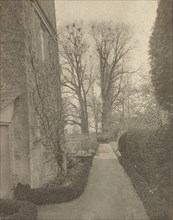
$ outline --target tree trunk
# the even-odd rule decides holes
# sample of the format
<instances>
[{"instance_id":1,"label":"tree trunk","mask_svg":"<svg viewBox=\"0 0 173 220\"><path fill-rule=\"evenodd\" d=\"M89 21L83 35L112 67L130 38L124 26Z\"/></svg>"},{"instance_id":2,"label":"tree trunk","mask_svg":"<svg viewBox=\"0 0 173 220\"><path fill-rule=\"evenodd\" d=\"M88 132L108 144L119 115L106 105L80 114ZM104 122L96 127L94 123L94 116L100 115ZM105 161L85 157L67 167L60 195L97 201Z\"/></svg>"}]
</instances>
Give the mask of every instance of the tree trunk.
<instances>
[{"instance_id":1,"label":"tree trunk","mask_svg":"<svg viewBox=\"0 0 173 220\"><path fill-rule=\"evenodd\" d=\"M79 102L81 114L81 133L83 134L87 134L89 133L88 118L87 106L86 103L85 104L82 98L83 97L79 97Z\"/></svg>"},{"instance_id":2,"label":"tree trunk","mask_svg":"<svg viewBox=\"0 0 173 220\"><path fill-rule=\"evenodd\" d=\"M111 114L112 116L111 104L109 100L105 98L103 99L101 100L103 100L102 107L102 132L109 133L111 130Z\"/></svg>"},{"instance_id":3,"label":"tree trunk","mask_svg":"<svg viewBox=\"0 0 173 220\"><path fill-rule=\"evenodd\" d=\"M89 133L87 121L85 118L81 118L81 130L82 134L88 134Z\"/></svg>"},{"instance_id":4,"label":"tree trunk","mask_svg":"<svg viewBox=\"0 0 173 220\"><path fill-rule=\"evenodd\" d=\"M95 118L95 131L97 135L98 133L98 121L96 117Z\"/></svg>"}]
</instances>

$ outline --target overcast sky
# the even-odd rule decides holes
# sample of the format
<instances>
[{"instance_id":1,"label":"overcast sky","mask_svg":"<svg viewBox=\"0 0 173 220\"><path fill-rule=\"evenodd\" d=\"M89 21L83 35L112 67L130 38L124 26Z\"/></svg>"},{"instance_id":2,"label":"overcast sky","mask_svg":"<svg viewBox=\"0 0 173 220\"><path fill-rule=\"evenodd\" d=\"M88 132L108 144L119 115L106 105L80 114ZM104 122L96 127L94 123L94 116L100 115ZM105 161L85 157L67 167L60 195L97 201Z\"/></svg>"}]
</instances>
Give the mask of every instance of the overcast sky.
<instances>
[{"instance_id":1,"label":"overcast sky","mask_svg":"<svg viewBox=\"0 0 173 220\"><path fill-rule=\"evenodd\" d=\"M133 28L134 34L137 41L137 49L135 50L134 61L134 65L139 66L143 66L147 65L148 55L147 50L148 52L148 46L149 38L151 34L151 30L154 24L155 19L156 15L157 5L157 0L154 1L150 0L146 1L142 0L110 1L106 0L98 1L91 0L85 1L74 1L66 0L62 1L56 0L55 1L57 20L57 26L58 26L69 21L70 22L77 20L82 20L87 23L91 21L100 21L104 20L105 21L121 22L129 23Z\"/></svg>"}]
</instances>

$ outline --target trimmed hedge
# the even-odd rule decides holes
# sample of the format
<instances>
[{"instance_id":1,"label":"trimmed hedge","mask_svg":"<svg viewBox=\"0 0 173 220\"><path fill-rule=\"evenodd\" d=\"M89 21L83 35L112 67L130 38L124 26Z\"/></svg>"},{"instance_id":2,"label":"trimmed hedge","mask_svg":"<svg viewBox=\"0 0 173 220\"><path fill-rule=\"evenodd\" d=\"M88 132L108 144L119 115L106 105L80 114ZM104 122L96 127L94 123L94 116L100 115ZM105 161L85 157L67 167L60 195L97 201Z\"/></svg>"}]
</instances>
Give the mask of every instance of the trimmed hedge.
<instances>
[{"instance_id":1,"label":"trimmed hedge","mask_svg":"<svg viewBox=\"0 0 173 220\"><path fill-rule=\"evenodd\" d=\"M122 156L127 159L135 166L137 171L145 177L147 181L153 184L157 184L157 183L162 181L163 176L165 176L165 171L167 174L167 176L170 176L171 155L170 153L172 150L172 130L169 124L163 127L156 130L146 130L136 129L130 130L122 135L119 140L119 150Z\"/></svg>"},{"instance_id":2,"label":"trimmed hedge","mask_svg":"<svg viewBox=\"0 0 173 220\"><path fill-rule=\"evenodd\" d=\"M76 175L72 184L67 186L63 186L55 189L53 188L41 188L33 189L28 185L23 185L19 183L15 189L14 192L15 199L20 200L26 200L38 205L45 204L55 203L68 202L80 196L84 190L87 183L89 172L92 165L93 156L81 159L84 161L82 166L80 170Z\"/></svg>"},{"instance_id":3,"label":"trimmed hedge","mask_svg":"<svg viewBox=\"0 0 173 220\"><path fill-rule=\"evenodd\" d=\"M121 160L125 161L129 165L125 165L127 170L130 174L129 175L138 185L138 181L134 175L134 170L138 172L138 176L140 174L150 189L154 189L156 196L154 196L153 203L150 208L152 212L158 212L160 217L159 219L168 219L168 217L163 218L162 214L166 217L168 214L168 210L171 205L173 196L172 193L172 182L171 178L172 174L172 155L173 141L172 137L173 123L166 124L168 125L163 126L156 130L130 130L120 138L119 143L119 150L122 156ZM148 192L142 184L140 183L138 191L140 193L144 191ZM150 199L150 196L146 195L147 197L147 203ZM161 209L161 214L157 209L157 208ZM143 201L146 199L144 195ZM130 166L134 168L131 170Z\"/></svg>"},{"instance_id":4,"label":"trimmed hedge","mask_svg":"<svg viewBox=\"0 0 173 220\"><path fill-rule=\"evenodd\" d=\"M154 132L155 131L150 130L132 129L127 132L124 133L120 138L118 143L120 152L124 158L128 158L129 161L134 164L137 165L142 162L143 158L143 155L141 151L144 146L145 148L148 143L146 142L149 141L150 136L152 136Z\"/></svg>"},{"instance_id":5,"label":"trimmed hedge","mask_svg":"<svg viewBox=\"0 0 173 220\"><path fill-rule=\"evenodd\" d=\"M37 207L33 204L29 202L25 201L21 202L20 201L8 200L0 199L0 215L3 214L7 217L5 217L0 218L3 220L36 220L37 218Z\"/></svg>"}]
</instances>

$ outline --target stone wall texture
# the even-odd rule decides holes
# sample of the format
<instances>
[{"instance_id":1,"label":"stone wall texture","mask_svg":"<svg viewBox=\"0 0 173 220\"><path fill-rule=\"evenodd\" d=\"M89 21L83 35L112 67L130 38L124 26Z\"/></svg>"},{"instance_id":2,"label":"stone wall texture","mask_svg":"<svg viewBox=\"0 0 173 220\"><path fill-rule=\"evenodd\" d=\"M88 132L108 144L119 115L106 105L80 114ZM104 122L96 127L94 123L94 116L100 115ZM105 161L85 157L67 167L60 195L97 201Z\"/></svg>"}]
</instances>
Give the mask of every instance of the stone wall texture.
<instances>
[{"instance_id":1,"label":"stone wall texture","mask_svg":"<svg viewBox=\"0 0 173 220\"><path fill-rule=\"evenodd\" d=\"M1 62L1 78L0 82L3 89L18 89L21 91L21 95L19 97L15 102L15 106L13 122L11 131L12 133L12 143L14 155L13 155L15 163L12 164L13 170L13 175L14 181L30 182L29 171L29 146L28 123L28 112L27 105L28 107L27 96L26 84L25 63L25 51L24 49L25 41L23 25L23 1L0 1L1 13L0 24L0 28Z\"/></svg>"},{"instance_id":2,"label":"stone wall texture","mask_svg":"<svg viewBox=\"0 0 173 220\"><path fill-rule=\"evenodd\" d=\"M41 122L36 111L37 106L40 112L41 110L40 100L37 93L37 86L39 85L41 96L44 97L44 103L45 111L53 115L58 117L58 110L61 101L60 86L60 69L58 69L58 56L56 36L56 25L54 1L36 1L32 0L28 1L22 0L10 0L6 1L0 1L1 13L0 43L1 47L1 83L0 87L4 89L19 89L21 94L15 102L14 116L12 124L12 145L14 154L13 173L14 183L16 182L31 183L32 187L37 187L43 184L51 175L48 164L43 157L45 146L43 146L47 141L41 126ZM54 36L50 33L45 24L45 19L55 31ZM35 8L35 4L38 4L41 11L41 15L38 12ZM44 18L40 17L45 16Z\"/></svg>"}]
</instances>

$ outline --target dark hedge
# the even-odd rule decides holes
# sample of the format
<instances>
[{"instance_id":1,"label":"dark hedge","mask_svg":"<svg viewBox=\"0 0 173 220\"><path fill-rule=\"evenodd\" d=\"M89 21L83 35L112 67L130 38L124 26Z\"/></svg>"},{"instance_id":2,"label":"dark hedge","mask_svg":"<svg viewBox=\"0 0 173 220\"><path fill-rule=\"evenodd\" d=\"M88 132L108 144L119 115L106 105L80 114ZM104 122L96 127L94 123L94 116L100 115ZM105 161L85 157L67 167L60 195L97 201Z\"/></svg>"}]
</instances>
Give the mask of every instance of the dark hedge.
<instances>
[{"instance_id":1,"label":"dark hedge","mask_svg":"<svg viewBox=\"0 0 173 220\"><path fill-rule=\"evenodd\" d=\"M119 150L122 156L127 159L135 166L137 171L144 176L150 182L154 184L160 182L165 178L165 174L170 177L170 168L172 160L171 161L172 143L172 130L170 124L155 130L146 130L136 129L130 130L122 135L119 140Z\"/></svg>"},{"instance_id":2,"label":"dark hedge","mask_svg":"<svg viewBox=\"0 0 173 220\"><path fill-rule=\"evenodd\" d=\"M169 123L155 130L129 130L122 138L119 142L119 150L122 156L121 160L125 161L125 165L127 170L133 178L136 178L133 173L134 169L152 189L153 189L158 198L153 200L153 207L149 208L156 211L157 207L164 209L160 211L165 215L166 212L168 216L168 207L171 207L173 195L172 194L172 159L173 141L172 136L173 124L171 119ZM139 190L142 192L145 186L140 183ZM134 168L130 171L130 166ZM163 206L159 202L163 202ZM125 152L125 157L123 153L123 152ZM162 217L159 219L163 219ZM136 181L136 179L133 180Z\"/></svg>"}]
</instances>

